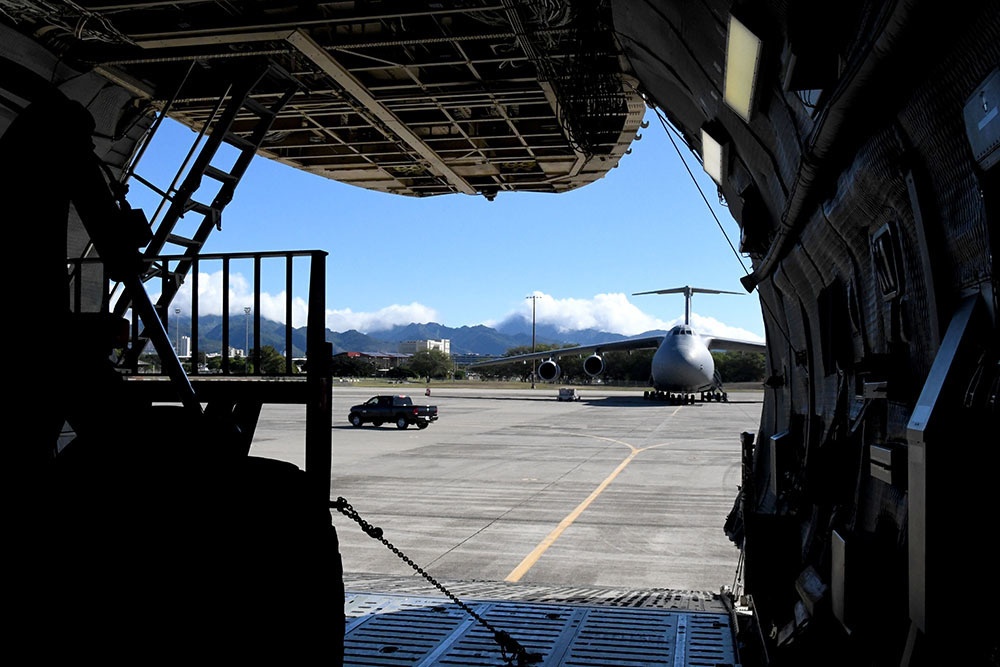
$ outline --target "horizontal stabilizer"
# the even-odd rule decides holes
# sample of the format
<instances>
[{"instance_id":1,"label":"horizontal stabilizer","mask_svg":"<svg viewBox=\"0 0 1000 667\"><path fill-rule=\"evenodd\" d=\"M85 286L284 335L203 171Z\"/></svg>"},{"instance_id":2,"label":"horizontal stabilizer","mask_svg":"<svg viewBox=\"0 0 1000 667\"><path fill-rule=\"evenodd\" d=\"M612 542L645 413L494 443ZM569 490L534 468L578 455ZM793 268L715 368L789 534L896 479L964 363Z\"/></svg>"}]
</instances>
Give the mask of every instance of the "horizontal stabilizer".
<instances>
[{"instance_id":1,"label":"horizontal stabilizer","mask_svg":"<svg viewBox=\"0 0 1000 667\"><path fill-rule=\"evenodd\" d=\"M683 293L685 296L685 324L690 326L691 314L691 298L694 293L723 294L744 294L740 292L727 291L708 288L686 286L681 287L635 293L632 295L662 294Z\"/></svg>"},{"instance_id":2,"label":"horizontal stabilizer","mask_svg":"<svg viewBox=\"0 0 1000 667\"><path fill-rule=\"evenodd\" d=\"M720 294L744 294L744 292L738 292L696 287L685 286L681 287L633 293L633 295L664 294L679 293L690 294L697 293Z\"/></svg>"}]
</instances>

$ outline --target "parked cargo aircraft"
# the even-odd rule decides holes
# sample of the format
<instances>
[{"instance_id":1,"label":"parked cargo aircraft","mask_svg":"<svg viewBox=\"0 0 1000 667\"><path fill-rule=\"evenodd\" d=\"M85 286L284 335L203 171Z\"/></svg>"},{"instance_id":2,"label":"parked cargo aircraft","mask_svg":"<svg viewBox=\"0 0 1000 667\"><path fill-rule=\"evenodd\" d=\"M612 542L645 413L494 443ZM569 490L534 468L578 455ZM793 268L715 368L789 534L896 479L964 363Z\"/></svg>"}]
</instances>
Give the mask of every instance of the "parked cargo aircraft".
<instances>
[{"instance_id":1,"label":"parked cargo aircraft","mask_svg":"<svg viewBox=\"0 0 1000 667\"><path fill-rule=\"evenodd\" d=\"M676 325L665 334L635 337L601 343L510 356L472 364L470 368L543 359L536 372L541 381L556 382L562 373L557 359L562 356L589 354L582 367L589 377L596 377L605 371L604 352L656 349L652 360L650 383L654 390L645 393L645 398L692 404L698 391L702 401L724 401L729 398L716 371L711 351L717 350L765 352L765 343L700 334L690 326L692 294L696 293L719 294L741 294L722 290L685 286L637 293L632 295L684 293L685 297L685 316L683 325Z\"/></svg>"},{"instance_id":2,"label":"parked cargo aircraft","mask_svg":"<svg viewBox=\"0 0 1000 667\"><path fill-rule=\"evenodd\" d=\"M705 168L740 231L738 251L753 267L739 282L758 295L767 336L766 383L757 430L740 432L741 468L734 508L722 527L740 552L737 575L716 590L738 628L713 643L690 618L663 655L751 667L817 665L998 667L1000 639L991 589L999 448L989 446L1000 421L1000 2L700 0L305 2L250 0L112 3L3 1L0 19L0 208L4 221L9 319L29 321L33 355L6 355L8 435L0 454L7 498L4 598L18 612L6 623L13 648L76 659L160 648L182 652L298 650L340 667L349 635L352 658L388 659L384 637L358 615L346 634L343 572L331 504L333 466L331 348L325 338L327 249L305 249L310 264L306 378L237 377L224 361L221 378L190 377L169 338L175 297L186 284L196 296L203 262L275 258L286 252L204 253L209 236L249 224L274 224L279 238L292 222L245 219L229 209L252 159L270 159L332 181L411 198L465 194L504 199L529 192L557 195L601 181L628 153L649 113ZM305 405L304 469L261 455L255 430L267 402ZM171 182L145 149L166 118L190 127L192 141ZM588 660L532 612L519 627L551 666ZM453 662L469 635L408 639L393 630L392 645L428 663ZM649 226L650 244L678 237L691 223L683 215ZM533 664L535 656L498 628L495 634L506 662ZM124 196L147 186L162 199L148 223ZM366 216L343 208L316 242L324 244ZM140 358L152 343L166 382L140 377ZM128 350L119 347L120 306L148 312L132 321ZM599 621L575 624L588 633L618 626L605 598ZM655 592L631 591L614 606L644 606ZM534 539L533 524L513 529L512 539ZM573 216L562 216L562 233L579 233ZM579 603L579 588L549 598ZM339 499L335 511L361 522ZM63 447L63 423L77 436Z\"/></svg>"}]
</instances>

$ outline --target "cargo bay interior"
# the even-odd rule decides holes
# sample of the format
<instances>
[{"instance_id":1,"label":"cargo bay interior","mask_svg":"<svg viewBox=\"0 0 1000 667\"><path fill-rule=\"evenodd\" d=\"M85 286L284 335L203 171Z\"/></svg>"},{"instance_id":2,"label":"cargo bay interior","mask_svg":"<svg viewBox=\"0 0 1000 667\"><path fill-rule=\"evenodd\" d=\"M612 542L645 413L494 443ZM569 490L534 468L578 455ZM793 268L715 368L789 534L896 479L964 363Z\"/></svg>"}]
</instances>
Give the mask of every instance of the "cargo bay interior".
<instances>
[{"instance_id":1,"label":"cargo bay interior","mask_svg":"<svg viewBox=\"0 0 1000 667\"><path fill-rule=\"evenodd\" d=\"M19 326L30 326L32 347L71 352L68 367L49 355L15 355L11 414L24 426L3 453L12 499L12 577L25 637L46 637L57 600L62 633L91 648L108 629L88 611L95 596L111 597L126 644L153 641L170 605L210 584L221 588L225 614L249 622L261 612L330 654L330 628L343 623L338 573L320 565L338 557L330 520L329 350L322 336L326 250L303 250L282 259L309 262L310 333L306 377L290 382L205 378L182 367L167 337L172 299L203 261L230 261L202 254L251 159L270 159L340 182L406 197L566 192L599 180L627 151L649 108L673 128L714 179L742 234L739 249L753 264L742 285L758 294L767 331L768 371L760 431L744 442L744 477L736 516L725 528L744 553L747 614L736 623L743 664L923 665L944 654L969 665L996 665L1000 647L992 629L990 525L1000 373L996 313L1000 20L997 2L857 1L800 5L769 1L455 0L444 2L191 1L158 3L20 2L0 4L0 138L8 247L23 258L5 264ZM259 408L267 402L305 403L309 420L304 471L248 456ZM143 182L142 149L165 116L202 133L173 184ZM266 553L296 570L293 586L248 570L246 553ZM136 382L138 355L150 344L165 362L161 382ZM165 202L156 212L131 209L128 189L157 189ZM184 475L188 492L179 498L161 486L173 474ZM199 453L166 452L163 443L179 436ZM239 156L225 165L216 160L223 143ZM218 608L191 611L207 625Z\"/></svg>"}]
</instances>

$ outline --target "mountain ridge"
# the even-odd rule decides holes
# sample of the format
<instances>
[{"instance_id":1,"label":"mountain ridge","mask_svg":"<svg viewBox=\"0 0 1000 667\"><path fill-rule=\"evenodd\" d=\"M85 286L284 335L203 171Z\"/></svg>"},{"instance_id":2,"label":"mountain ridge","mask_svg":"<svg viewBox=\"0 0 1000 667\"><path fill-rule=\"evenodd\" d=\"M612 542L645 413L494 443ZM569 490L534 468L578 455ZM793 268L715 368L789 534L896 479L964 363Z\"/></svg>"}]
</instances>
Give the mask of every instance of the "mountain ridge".
<instances>
[{"instance_id":1,"label":"mountain ridge","mask_svg":"<svg viewBox=\"0 0 1000 667\"><path fill-rule=\"evenodd\" d=\"M531 322L511 318L500 324L503 330L480 324L451 327L434 322L412 323L364 333L353 329L342 332L326 329L324 339L332 345L334 354L345 352L397 353L401 341L449 339L451 355L466 355L500 356L513 347L523 347L532 345ZM547 325L535 325L535 344L560 345L584 345L627 338L625 335L593 329L563 330ZM198 341L199 352L214 353L221 351L223 317L216 315L199 316ZM271 346L280 351L284 350L285 325L262 317L260 327L262 344ZM253 346L253 330L247 331L242 317L230 317L229 322L229 346L240 350L247 342ZM191 336L191 318L182 316L170 320L168 333L172 339L179 335ZM292 328L292 356L305 356L307 327ZM641 335L652 335L665 332L657 329Z\"/></svg>"}]
</instances>

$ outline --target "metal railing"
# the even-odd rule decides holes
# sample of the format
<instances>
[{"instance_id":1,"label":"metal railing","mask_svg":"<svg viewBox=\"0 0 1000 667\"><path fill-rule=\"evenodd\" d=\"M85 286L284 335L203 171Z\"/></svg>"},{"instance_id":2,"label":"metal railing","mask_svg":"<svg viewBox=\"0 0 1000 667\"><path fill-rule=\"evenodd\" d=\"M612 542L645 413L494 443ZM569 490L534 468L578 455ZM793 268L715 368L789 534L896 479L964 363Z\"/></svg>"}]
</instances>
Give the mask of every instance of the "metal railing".
<instances>
[{"instance_id":1,"label":"metal railing","mask_svg":"<svg viewBox=\"0 0 1000 667\"><path fill-rule=\"evenodd\" d=\"M220 269L222 334L221 339L222 368L228 373L232 266L235 261L246 261L253 267L251 273L254 342L252 358L260 359L264 261L274 260L283 272L284 314L283 342L286 375L296 375L293 381L282 381L290 378L262 376L262 369L254 367L255 382L244 382L240 377L189 379L174 357L171 367L175 372L168 373L170 381L128 381L129 388L150 402L172 402L185 395L177 386L185 385L195 406L206 405L205 414L225 414L236 422L238 436L234 435L249 452L261 406L266 403L293 403L306 405L305 434L305 467L310 495L318 506L327 507L330 493L332 396L330 375L331 345L325 341L325 308L326 294L325 251L312 250L199 255L191 263L191 358L197 361L201 337L198 325L202 299L200 293L202 269L211 262L217 262ZM112 316L112 302L119 287L108 280L104 265L99 259L70 260L73 312ZM296 258L307 262L304 288L307 292L305 345L306 367L304 374L295 373L292 341L296 264ZM172 353L174 349L161 338L169 336L171 307L158 306L155 311L163 322L147 328L158 339L159 349ZM137 371L139 354L150 340L142 335L142 324L133 309L130 325L130 350L135 350L134 367L123 371ZM175 279L168 264L186 259L181 255L151 258L146 274Z\"/></svg>"},{"instance_id":2,"label":"metal railing","mask_svg":"<svg viewBox=\"0 0 1000 667\"><path fill-rule=\"evenodd\" d=\"M304 357L306 365L314 337L317 343L325 343L325 259L328 253L320 250L282 251L202 254L193 259L182 255L163 255L149 258L152 277L146 284L161 280L167 293L168 282L176 279L172 268L182 262L190 262L190 304L188 337L190 344L188 374L194 376L206 373L198 364L202 352L220 355L221 361L217 373L226 376L249 374L263 376L262 350L267 344L264 339L278 338L281 342L271 346L285 359L282 367L276 371L273 366L267 371L269 375L301 375L297 362ZM93 297L94 286L104 279L102 261L95 258L71 259L72 311L96 310L108 313L121 287L105 280L109 288L99 297ZM140 368L140 357L148 347L143 324L134 309L130 314L130 350L134 353L127 357L123 370L135 374L149 371ZM171 343L180 357L180 310L171 303L156 309L165 330L177 334ZM202 312L206 312L203 291L216 299L212 314L219 313L219 337L208 336L201 329ZM302 341L294 326L295 306L302 301L294 295L306 292L306 339ZM263 318L262 304L265 297L273 307L275 293L283 296L282 315ZM242 291L251 298L248 305L233 304L233 293ZM234 346L232 333L242 318L244 337ZM243 364L233 364L233 350L243 350L245 358ZM276 337L270 322L280 322L279 317L283 319L283 326ZM211 285L203 285L205 271L212 271ZM263 285L266 272L270 293L265 295ZM306 286L294 282L304 273ZM262 335L262 321L267 327L266 335ZM232 268L240 263L246 264L237 271ZM250 289L242 287L245 280Z\"/></svg>"}]
</instances>

